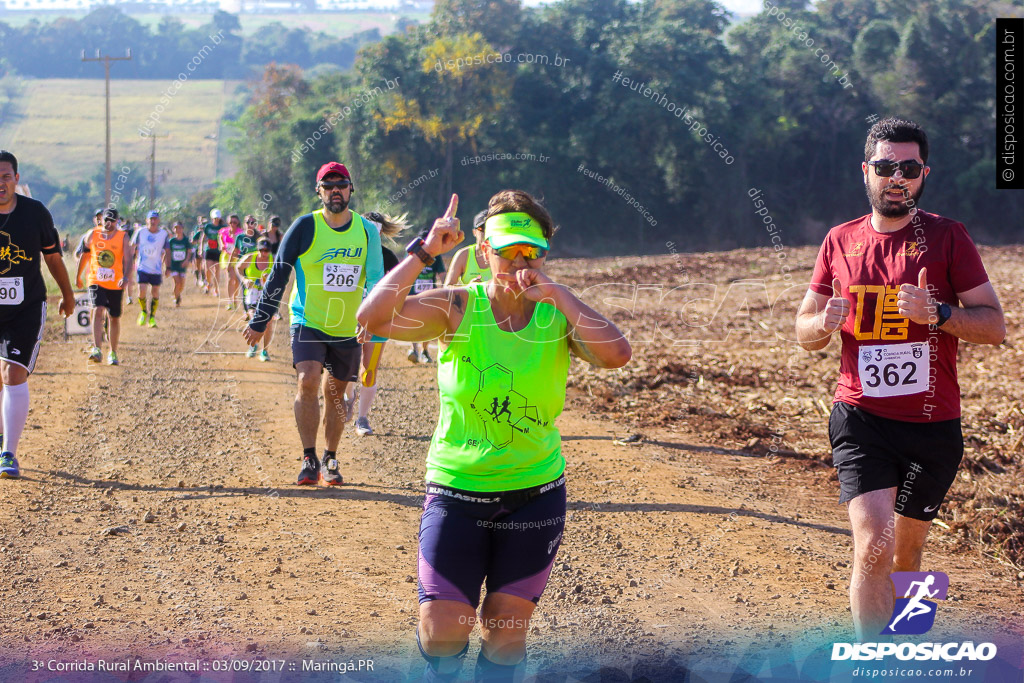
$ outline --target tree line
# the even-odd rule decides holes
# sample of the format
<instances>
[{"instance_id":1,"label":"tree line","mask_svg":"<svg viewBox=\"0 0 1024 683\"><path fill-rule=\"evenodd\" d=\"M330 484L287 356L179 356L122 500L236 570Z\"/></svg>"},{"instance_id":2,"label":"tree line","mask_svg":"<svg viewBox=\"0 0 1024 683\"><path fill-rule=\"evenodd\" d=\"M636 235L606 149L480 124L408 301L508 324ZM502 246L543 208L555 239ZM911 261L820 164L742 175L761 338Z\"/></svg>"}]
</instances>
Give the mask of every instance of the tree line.
<instances>
[{"instance_id":1,"label":"tree line","mask_svg":"<svg viewBox=\"0 0 1024 683\"><path fill-rule=\"evenodd\" d=\"M985 0L926 0L916 3L875 0L823 0L810 8L801 0L763 0L762 12L737 23L712 0L567 0L532 10L513 0L438 0L430 21L361 48L351 71L313 76L286 62L268 65L238 123L244 133L238 174L215 191L217 203L248 207L269 196L272 212L291 217L315 206L311 177L321 162L341 158L353 169L358 207L403 209L422 225L440 213L452 189L460 192L460 205L475 213L497 189L516 186L542 196L563 230L558 243L572 253L664 251L667 240L686 250L770 244L761 207L785 244L817 243L828 227L868 212L860 168L866 131L877 118L893 113L919 121L930 135L932 171L921 207L963 221L979 240L1019 240L1016 217L1022 209L1019 193L995 190L994 95L994 17L1020 15L1020 9ZM757 214L751 196L761 199Z\"/></svg>"},{"instance_id":2,"label":"tree line","mask_svg":"<svg viewBox=\"0 0 1024 683\"><path fill-rule=\"evenodd\" d=\"M373 29L342 38L301 28L289 28L277 22L266 24L247 37L240 35L241 25L238 16L222 11L213 14L208 24L191 29L173 15L164 16L153 30L113 6L99 6L80 19L61 17L47 23L32 20L17 28L0 21L0 64L22 75L43 78L97 78L96 65L80 62L81 50L91 57L98 49L102 54L121 55L130 47L134 58L124 73L139 79L174 79L198 53L203 55L202 78L244 79L251 77L270 61L287 61L308 70L323 64L346 69L353 65L359 46L381 40L379 30Z\"/></svg>"}]
</instances>

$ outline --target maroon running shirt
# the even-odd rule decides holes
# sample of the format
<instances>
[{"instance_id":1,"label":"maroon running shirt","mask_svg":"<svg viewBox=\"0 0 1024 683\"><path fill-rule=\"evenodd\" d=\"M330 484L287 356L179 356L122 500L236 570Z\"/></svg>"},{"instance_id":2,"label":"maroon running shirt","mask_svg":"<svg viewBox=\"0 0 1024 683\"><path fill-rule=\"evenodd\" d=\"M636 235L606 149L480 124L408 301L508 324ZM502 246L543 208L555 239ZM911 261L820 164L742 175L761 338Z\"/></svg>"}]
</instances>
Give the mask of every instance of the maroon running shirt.
<instances>
[{"instance_id":1,"label":"maroon running shirt","mask_svg":"<svg viewBox=\"0 0 1024 683\"><path fill-rule=\"evenodd\" d=\"M889 234L878 233L871 227L870 214L830 229L820 250L809 287L813 292L832 297L832 279L840 279L843 296L851 303L851 314L841 329L842 349L839 380L834 401L848 403L880 417L911 422L941 421L958 418L961 414L956 362L958 339L933 326L918 324L899 314L896 302L901 283L917 285L920 268L927 267L927 284L936 301L958 306L957 292L966 292L989 281L977 249L961 223L919 210L906 227Z\"/></svg>"}]
</instances>

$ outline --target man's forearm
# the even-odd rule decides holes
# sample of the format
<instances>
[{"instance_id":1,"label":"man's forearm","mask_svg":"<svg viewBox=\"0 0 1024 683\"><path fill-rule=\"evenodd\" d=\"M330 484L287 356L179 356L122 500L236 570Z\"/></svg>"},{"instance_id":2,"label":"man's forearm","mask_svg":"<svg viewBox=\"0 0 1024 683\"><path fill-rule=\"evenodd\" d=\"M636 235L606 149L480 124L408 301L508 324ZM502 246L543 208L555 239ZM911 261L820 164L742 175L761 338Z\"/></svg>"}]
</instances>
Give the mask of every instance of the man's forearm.
<instances>
[{"instance_id":1,"label":"man's forearm","mask_svg":"<svg viewBox=\"0 0 1024 683\"><path fill-rule=\"evenodd\" d=\"M813 351L822 349L828 346L831 340L831 333L826 332L821 325L821 318L820 314L803 315L798 316L796 324L796 332L797 340L801 347L809 351Z\"/></svg>"},{"instance_id":2,"label":"man's forearm","mask_svg":"<svg viewBox=\"0 0 1024 683\"><path fill-rule=\"evenodd\" d=\"M951 317L938 329L965 341L984 344L1000 344L1005 337L1005 324L1002 311L994 307L988 306L976 306L968 308L951 307Z\"/></svg>"}]
</instances>

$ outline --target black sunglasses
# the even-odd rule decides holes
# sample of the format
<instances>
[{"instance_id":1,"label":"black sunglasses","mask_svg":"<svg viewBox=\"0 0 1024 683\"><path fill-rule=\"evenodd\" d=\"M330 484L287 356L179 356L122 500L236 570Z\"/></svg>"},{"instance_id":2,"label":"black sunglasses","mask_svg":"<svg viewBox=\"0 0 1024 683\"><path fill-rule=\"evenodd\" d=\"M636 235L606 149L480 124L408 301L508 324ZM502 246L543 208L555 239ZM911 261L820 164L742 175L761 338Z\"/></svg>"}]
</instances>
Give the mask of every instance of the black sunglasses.
<instances>
[{"instance_id":1,"label":"black sunglasses","mask_svg":"<svg viewBox=\"0 0 1024 683\"><path fill-rule=\"evenodd\" d=\"M888 160L878 160L866 162L873 167L876 175L880 177L893 177L898 167L904 179L915 179L919 177L924 167L924 165L914 161L906 161L896 162Z\"/></svg>"},{"instance_id":2,"label":"black sunglasses","mask_svg":"<svg viewBox=\"0 0 1024 683\"><path fill-rule=\"evenodd\" d=\"M347 188L351 186L351 182L348 180L340 180L338 181L330 181L326 182L322 181L320 184L321 188L329 190L336 189L343 189Z\"/></svg>"}]
</instances>

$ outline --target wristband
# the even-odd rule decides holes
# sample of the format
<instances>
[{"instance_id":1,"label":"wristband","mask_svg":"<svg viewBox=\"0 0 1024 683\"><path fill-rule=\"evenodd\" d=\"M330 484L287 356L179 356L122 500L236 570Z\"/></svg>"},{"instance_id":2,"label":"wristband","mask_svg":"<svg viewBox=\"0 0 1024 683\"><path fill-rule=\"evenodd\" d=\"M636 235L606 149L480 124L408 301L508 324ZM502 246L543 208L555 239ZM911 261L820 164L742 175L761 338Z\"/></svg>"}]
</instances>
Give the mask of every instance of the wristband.
<instances>
[{"instance_id":1,"label":"wristband","mask_svg":"<svg viewBox=\"0 0 1024 683\"><path fill-rule=\"evenodd\" d=\"M424 241L421 237L417 237L406 247L406 251L408 254L417 256L426 266L432 265L435 259L427 253L423 247Z\"/></svg>"}]
</instances>

